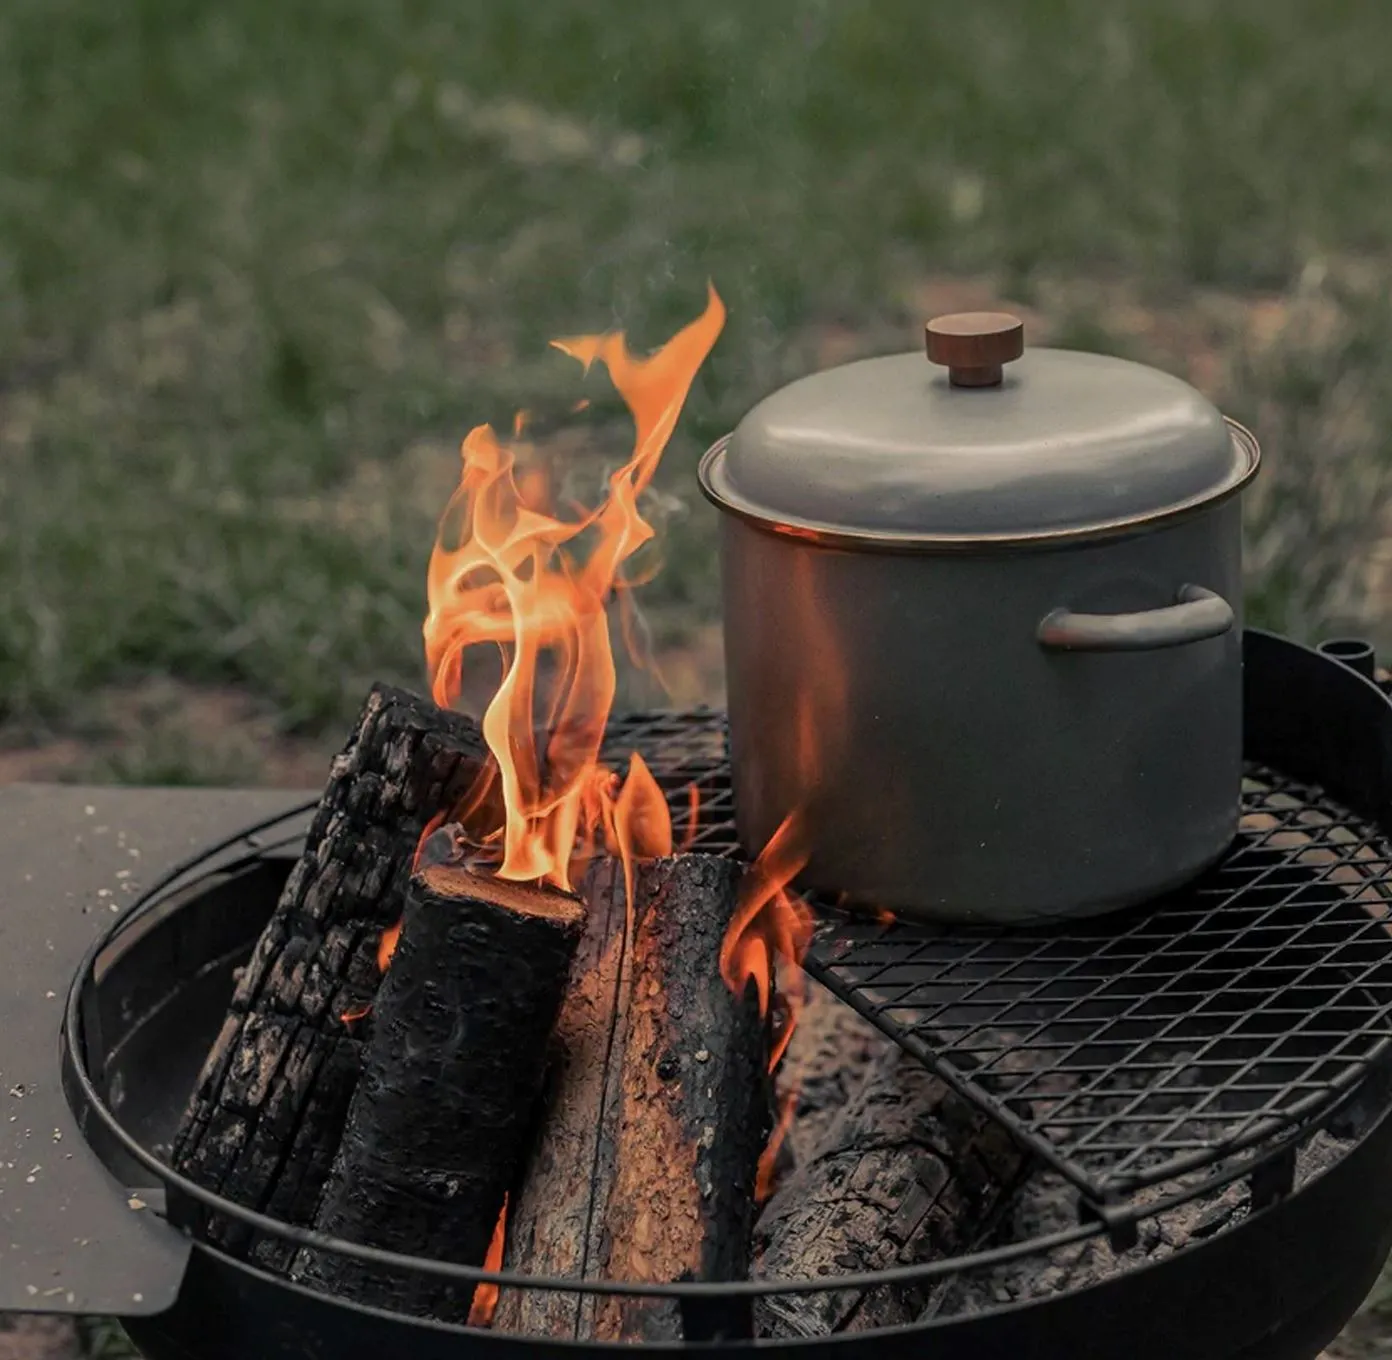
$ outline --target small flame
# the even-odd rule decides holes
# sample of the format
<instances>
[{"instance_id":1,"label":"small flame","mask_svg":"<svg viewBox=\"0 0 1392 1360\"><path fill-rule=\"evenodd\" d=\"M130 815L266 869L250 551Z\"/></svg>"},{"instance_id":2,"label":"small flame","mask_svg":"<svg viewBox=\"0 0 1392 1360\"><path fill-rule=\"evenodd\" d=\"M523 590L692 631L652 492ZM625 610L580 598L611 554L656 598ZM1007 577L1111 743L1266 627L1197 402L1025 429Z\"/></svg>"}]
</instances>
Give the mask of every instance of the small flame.
<instances>
[{"instance_id":1,"label":"small flame","mask_svg":"<svg viewBox=\"0 0 1392 1360\"><path fill-rule=\"evenodd\" d=\"M425 825L414 851L412 863L412 874L418 869L425 845L433 833L446 823L447 814L446 810L440 810Z\"/></svg>"},{"instance_id":2,"label":"small flame","mask_svg":"<svg viewBox=\"0 0 1392 1360\"><path fill-rule=\"evenodd\" d=\"M342 1024L349 1025L357 1022L367 1017L371 1012L373 1008L371 1003L367 1003L343 1012L339 1018Z\"/></svg>"},{"instance_id":3,"label":"small flame","mask_svg":"<svg viewBox=\"0 0 1392 1360\"><path fill-rule=\"evenodd\" d=\"M800 1094L799 1086L786 1091L781 1098L777 1122L766 1146L759 1158L756 1175L755 1202L762 1205L771 1195L776 1186L776 1166L778 1155L790 1128L796 1111Z\"/></svg>"},{"instance_id":4,"label":"small flame","mask_svg":"<svg viewBox=\"0 0 1392 1360\"><path fill-rule=\"evenodd\" d=\"M670 810L665 797L643 758L636 751L631 755L629 771L614 805L612 816L613 831L612 842L617 849L624 867L626 892L630 901L632 897L632 866L636 859L670 856L673 850L673 836Z\"/></svg>"},{"instance_id":5,"label":"small flame","mask_svg":"<svg viewBox=\"0 0 1392 1360\"><path fill-rule=\"evenodd\" d=\"M379 972L385 974L388 969L400 937L402 925L399 921L384 930L379 942L377 952L377 961Z\"/></svg>"},{"instance_id":6,"label":"small flame","mask_svg":"<svg viewBox=\"0 0 1392 1360\"><path fill-rule=\"evenodd\" d=\"M565 519L554 510L540 469L518 469L519 448L504 443L489 425L478 426L464 439L462 479L442 518L428 570L428 613L422 628L434 699L447 708L461 696L465 653L478 644L493 644L502 654L502 675L481 722L493 758L503 806L501 878L571 887L572 863L601 833L613 785L598 757L617 682L606 605L633 584L622 569L655 533L638 509L638 497L648 488L697 372L723 328L725 307L712 287L704 313L652 356L631 355L620 332L555 341L555 346L588 368L600 360L633 416L637 433L631 458L609 477L607 495L596 509Z\"/></svg>"},{"instance_id":7,"label":"small flame","mask_svg":"<svg viewBox=\"0 0 1392 1360\"><path fill-rule=\"evenodd\" d=\"M499 1286L488 1281L478 1285L470 1307L467 1325L483 1328L490 1326L499 1298ZM494 1272L501 1269L505 1248L508 1202L506 1194L482 1268L486 1271Z\"/></svg>"},{"instance_id":8,"label":"small flame","mask_svg":"<svg viewBox=\"0 0 1392 1360\"><path fill-rule=\"evenodd\" d=\"M812 937L812 914L800 896L788 890L788 885L808 861L801 811L790 812L742 878L736 910L722 942L719 971L735 995L743 995L751 983L756 987L760 1015L769 1017L774 1005L775 987L784 1012L771 1044L769 1071L775 1070L787 1049L805 1000L805 976L800 965ZM760 1203L772 1193L777 1155L795 1114L798 1092L795 1087L784 1095L775 1129L759 1160L756 1181L756 1198Z\"/></svg>"},{"instance_id":9,"label":"small flame","mask_svg":"<svg viewBox=\"0 0 1392 1360\"><path fill-rule=\"evenodd\" d=\"M801 990L801 962L811 938L812 916L804 901L786 887L807 862L802 817L796 810L785 818L741 880L738 905L722 944L720 962L721 975L736 995L742 995L751 982L756 986L760 1015L768 1016L774 991L775 966L781 964L786 974L791 1012L771 1056L770 1068L776 1066L792 1033L800 1005L792 999Z\"/></svg>"},{"instance_id":10,"label":"small flame","mask_svg":"<svg viewBox=\"0 0 1392 1360\"><path fill-rule=\"evenodd\" d=\"M680 847L680 853L687 853L692 850L700 828L701 796L698 784L694 780L687 785L687 808L686 827Z\"/></svg>"}]
</instances>

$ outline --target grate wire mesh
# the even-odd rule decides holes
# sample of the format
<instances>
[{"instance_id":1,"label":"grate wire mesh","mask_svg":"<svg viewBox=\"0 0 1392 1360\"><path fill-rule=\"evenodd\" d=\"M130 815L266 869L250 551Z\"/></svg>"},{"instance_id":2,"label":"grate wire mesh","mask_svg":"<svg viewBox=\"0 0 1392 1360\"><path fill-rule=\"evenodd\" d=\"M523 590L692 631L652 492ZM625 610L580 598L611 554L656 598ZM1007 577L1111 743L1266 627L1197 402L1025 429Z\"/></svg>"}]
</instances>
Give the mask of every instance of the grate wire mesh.
<instances>
[{"instance_id":1,"label":"grate wire mesh","mask_svg":"<svg viewBox=\"0 0 1392 1360\"><path fill-rule=\"evenodd\" d=\"M1381 1058L1392 1034L1392 846L1377 828L1336 803L1320 789L1249 761L1238 837L1223 860L1191 885L1141 909L1057 927L1021 929L938 927L847 914L822 903L807 970L1077 1185L1086 1198L1102 1206L1232 1156L1303 1123L1313 1122ZM670 800L676 841L696 851L739 857L722 713L699 710L628 715L612 723L604 754L615 765L640 752Z\"/></svg>"}]
</instances>

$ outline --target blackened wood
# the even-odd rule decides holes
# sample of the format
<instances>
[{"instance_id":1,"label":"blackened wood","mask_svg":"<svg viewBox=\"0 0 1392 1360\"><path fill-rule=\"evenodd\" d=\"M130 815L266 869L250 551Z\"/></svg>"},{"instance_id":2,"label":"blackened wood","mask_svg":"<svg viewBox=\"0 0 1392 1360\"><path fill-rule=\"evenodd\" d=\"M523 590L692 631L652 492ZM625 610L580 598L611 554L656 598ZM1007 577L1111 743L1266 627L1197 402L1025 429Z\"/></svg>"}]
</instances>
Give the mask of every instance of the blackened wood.
<instances>
[{"instance_id":1,"label":"blackened wood","mask_svg":"<svg viewBox=\"0 0 1392 1360\"><path fill-rule=\"evenodd\" d=\"M627 907L622 866L613 859L599 859L592 865L582 889L589 916L572 970L571 983L556 1026L553 1061L535 1141L521 1185L509 1205L504 1265L523 1273L577 1279L598 1272L600 1218L613 1180L614 1127L618 1112L624 1023L632 977L628 961ZM568 1340L580 1337L582 1298L573 1292L501 1289L492 1329Z\"/></svg>"},{"instance_id":2,"label":"blackened wood","mask_svg":"<svg viewBox=\"0 0 1392 1360\"><path fill-rule=\"evenodd\" d=\"M768 1076L768 1026L760 1016L752 987L737 998L718 972L721 941L736 908L739 870L731 861L704 855L681 855L636 865L633 897L632 990L628 1001L613 1144L613 1176L600 1231L602 1274L613 1280L672 1282L680 1279L735 1280L748 1277L755 1173L771 1127L771 1094ZM682 1335L676 1304L658 1298L587 1298L580 1329L588 1339L670 1341Z\"/></svg>"},{"instance_id":3,"label":"blackened wood","mask_svg":"<svg viewBox=\"0 0 1392 1360\"><path fill-rule=\"evenodd\" d=\"M567 985L569 968L585 923L585 908L574 896L482 876L445 863L424 869L412 878L399 941L377 995L362 1075L314 1227L323 1233L384 1250L472 1265L482 1265L506 1194L525 1150L527 1129L544 1079L549 1040ZM356 1302L461 1324L467 1320L474 1289L413 1273L389 1272L332 1254L301 1253L293 1276Z\"/></svg>"},{"instance_id":4,"label":"blackened wood","mask_svg":"<svg viewBox=\"0 0 1392 1360\"><path fill-rule=\"evenodd\" d=\"M595 865L585 886L592 916L569 997L556 1030L565 1050L522 1189L510 1211L506 1265L523 1273L652 1281L743 1278L748 1270L754 1178L771 1123L767 1027L752 996L734 997L719 975L719 948L737 902L737 866L709 856L684 855L636 865L632 913L626 911L622 867L609 860ZM557 1339L677 1339L682 1333L676 1305L658 1300L613 1300L504 1288L493 1329Z\"/></svg>"},{"instance_id":5,"label":"blackened wood","mask_svg":"<svg viewBox=\"0 0 1392 1360\"><path fill-rule=\"evenodd\" d=\"M775 1078L780 1110L787 1099L796 1102L778 1163L778 1180L809 1161L862 1082L871 1066L892 1048L892 1041L865 1018L815 980L807 978L808 992Z\"/></svg>"},{"instance_id":6,"label":"blackened wood","mask_svg":"<svg viewBox=\"0 0 1392 1360\"><path fill-rule=\"evenodd\" d=\"M878 1058L811 1158L788 1177L765 1207L755 1230L756 1278L786 1280L835 1276L930 1261L967 1250L996 1216L1018 1184L1026 1158L1000 1127L975 1111L911 1056L891 1045ZM927 1284L879 1287L867 1292L840 1290L765 1297L755 1304L757 1335L774 1338L812 1337L906 1324L921 1314L931 1288Z\"/></svg>"},{"instance_id":7,"label":"blackened wood","mask_svg":"<svg viewBox=\"0 0 1392 1360\"><path fill-rule=\"evenodd\" d=\"M345 1025L342 1016L368 1007L379 980L375 951L383 929L400 918L414 850L427 823L452 809L476 782L489 755L475 722L401 690L379 685L370 692L352 736L334 762L301 856L235 990L227 1017L192 1094L172 1149L174 1166L201 1184L301 1227L311 1223L360 1071L360 1026ZM284 1269L293 1251L282 1243L267 1239L254 1244L255 1258L272 1269ZM228 1250L247 1251L249 1233L215 1219L208 1234Z\"/></svg>"}]
</instances>

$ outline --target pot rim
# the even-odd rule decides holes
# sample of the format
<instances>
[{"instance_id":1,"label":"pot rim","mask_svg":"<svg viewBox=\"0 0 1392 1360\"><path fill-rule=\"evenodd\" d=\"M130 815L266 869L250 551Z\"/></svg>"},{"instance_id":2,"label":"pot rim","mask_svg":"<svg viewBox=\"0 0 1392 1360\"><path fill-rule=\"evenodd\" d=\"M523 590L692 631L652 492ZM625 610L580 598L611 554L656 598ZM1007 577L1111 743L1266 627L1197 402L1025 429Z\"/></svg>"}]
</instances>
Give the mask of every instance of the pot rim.
<instances>
[{"instance_id":1,"label":"pot rim","mask_svg":"<svg viewBox=\"0 0 1392 1360\"><path fill-rule=\"evenodd\" d=\"M1139 514L1074 526L1023 533L967 533L952 535L888 531L863 531L811 521L795 516L775 517L737 496L723 476L723 459L731 434L722 435L702 456L696 474L701 491L712 504L759 529L783 537L824 546L859 551L938 554L1042 549L1121 537L1166 526L1223 503L1243 490L1259 472L1262 457L1259 443L1249 429L1229 417L1222 417L1235 443L1246 456L1246 465L1227 481L1194 497Z\"/></svg>"}]
</instances>

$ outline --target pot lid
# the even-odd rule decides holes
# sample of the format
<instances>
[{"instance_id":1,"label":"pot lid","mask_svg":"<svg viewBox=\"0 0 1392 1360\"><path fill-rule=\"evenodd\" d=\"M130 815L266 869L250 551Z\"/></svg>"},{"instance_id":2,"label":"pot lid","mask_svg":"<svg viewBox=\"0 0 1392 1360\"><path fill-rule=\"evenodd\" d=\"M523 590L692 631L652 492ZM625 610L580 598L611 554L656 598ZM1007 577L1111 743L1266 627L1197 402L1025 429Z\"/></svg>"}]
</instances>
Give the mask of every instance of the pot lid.
<instances>
[{"instance_id":1,"label":"pot lid","mask_svg":"<svg viewBox=\"0 0 1392 1360\"><path fill-rule=\"evenodd\" d=\"M702 460L701 486L717 504L776 529L804 536L924 547L1037 541L1122 531L1170 517L1235 492L1257 471L1257 443L1187 383L1148 366L1102 355L1045 348L1024 350L1022 322L1005 314L975 313L941 318L927 324L927 355L912 353L859 361L808 376L767 396Z\"/></svg>"}]
</instances>

